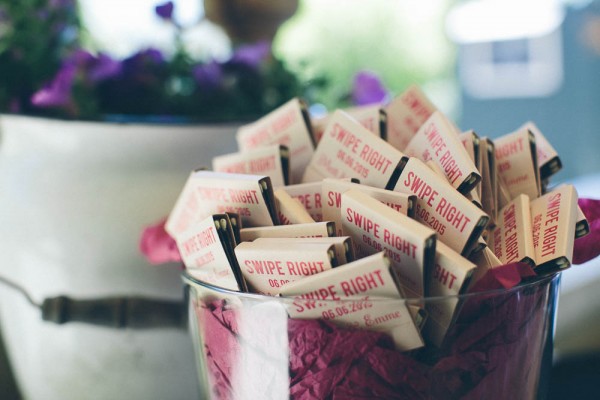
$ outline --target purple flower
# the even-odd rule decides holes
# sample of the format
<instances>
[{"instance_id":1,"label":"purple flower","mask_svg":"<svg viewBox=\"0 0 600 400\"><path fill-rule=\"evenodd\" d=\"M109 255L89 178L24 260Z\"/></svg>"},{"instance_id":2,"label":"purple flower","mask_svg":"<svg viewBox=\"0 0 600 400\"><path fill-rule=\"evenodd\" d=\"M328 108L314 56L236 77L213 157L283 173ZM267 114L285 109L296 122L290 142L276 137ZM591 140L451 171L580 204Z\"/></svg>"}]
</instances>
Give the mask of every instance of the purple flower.
<instances>
[{"instance_id":1,"label":"purple flower","mask_svg":"<svg viewBox=\"0 0 600 400\"><path fill-rule=\"evenodd\" d=\"M355 105L365 105L383 102L387 95L387 91L377 75L368 71L361 71L355 74L352 91L352 100Z\"/></svg>"},{"instance_id":2,"label":"purple flower","mask_svg":"<svg viewBox=\"0 0 600 400\"><path fill-rule=\"evenodd\" d=\"M76 49L65 61L59 71L51 82L35 93L31 98L31 103L36 106L44 108L53 107L67 107L71 106L72 99L71 98L73 86L78 75L84 83L90 84L98 82L115 76L121 73L122 67L121 63L102 53L96 57L92 54L82 49Z\"/></svg>"},{"instance_id":3,"label":"purple flower","mask_svg":"<svg viewBox=\"0 0 600 400\"><path fill-rule=\"evenodd\" d=\"M155 13L161 18L165 20L171 20L173 15L174 5L172 1L168 1L168 2L155 6Z\"/></svg>"},{"instance_id":4,"label":"purple flower","mask_svg":"<svg viewBox=\"0 0 600 400\"><path fill-rule=\"evenodd\" d=\"M96 82L111 78L120 74L122 70L122 66L121 62L113 59L104 53L100 53L93 63L90 67L88 73L88 77L91 82Z\"/></svg>"},{"instance_id":5,"label":"purple flower","mask_svg":"<svg viewBox=\"0 0 600 400\"><path fill-rule=\"evenodd\" d=\"M212 89L216 88L221 84L223 77L223 72L220 64L213 60L209 64L198 65L194 67L193 71L193 75L195 80L201 88Z\"/></svg>"},{"instance_id":6,"label":"purple flower","mask_svg":"<svg viewBox=\"0 0 600 400\"><path fill-rule=\"evenodd\" d=\"M59 107L68 105L71 101L71 90L77 71L75 64L66 63L59 71L53 80L43 88L33 94L31 98L31 103L36 106L44 108L49 107Z\"/></svg>"},{"instance_id":7,"label":"purple flower","mask_svg":"<svg viewBox=\"0 0 600 400\"><path fill-rule=\"evenodd\" d=\"M258 68L261 63L270 55L271 50L271 46L270 42L266 41L261 41L254 44L241 46L235 50L234 54L232 55L231 62L236 63L242 64L252 68Z\"/></svg>"}]
</instances>

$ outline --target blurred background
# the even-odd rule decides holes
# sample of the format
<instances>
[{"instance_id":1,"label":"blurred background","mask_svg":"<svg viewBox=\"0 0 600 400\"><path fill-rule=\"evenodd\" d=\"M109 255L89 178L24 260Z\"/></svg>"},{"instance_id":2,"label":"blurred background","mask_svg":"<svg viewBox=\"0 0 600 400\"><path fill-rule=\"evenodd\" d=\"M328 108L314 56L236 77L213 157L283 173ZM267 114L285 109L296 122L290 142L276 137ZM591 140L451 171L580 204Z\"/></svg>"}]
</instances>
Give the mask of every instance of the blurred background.
<instances>
[{"instance_id":1,"label":"blurred background","mask_svg":"<svg viewBox=\"0 0 600 400\"><path fill-rule=\"evenodd\" d=\"M560 151L564 167L558 178L563 180L599 171L600 158L594 156L600 137L594 133L598 125L600 28L598 0L434 0L425 2L414 0L345 1L343 5L331 0L284 0L276 2L253 0L175 0L169 17L157 17L155 0L102 1L82 0L37 0L18 6L3 0L0 5L0 107L4 112L41 113L70 117L98 118L99 113L84 112L93 108L89 99L78 103L79 112L38 102L37 108L31 104L32 95L49 83L71 58L67 56L76 47L119 62L153 48L166 60L183 55L188 64L170 62L161 73L168 77L159 83L179 95L179 110L189 111L184 104L196 99L186 93L185 67L228 62L240 45L256 43L261 40L272 41L272 53L281 66L279 70L262 71L272 80L282 71L291 75L279 76L280 81L254 90L268 99L265 110L282 102L287 94L302 94L316 111L349 105L354 76L363 69L377 75L391 96L401 93L410 83L419 84L438 107L455 120L462 129L473 129L482 136L496 136L513 130L528 120L533 120ZM107 84L93 92L90 87L98 81L98 75L111 76L110 67L103 63L104 70L88 72L86 86L77 81L71 95L76 98L78 90L102 99L103 91L113 94ZM94 110L105 114L131 111L124 105L96 104ZM251 118L264 110L243 110ZM158 111L149 107L132 112L149 113ZM44 31L47 43L38 38ZM574 140L587 145L571 146ZM222 117L232 119L241 116L237 114Z\"/></svg>"},{"instance_id":2,"label":"blurred background","mask_svg":"<svg viewBox=\"0 0 600 400\"><path fill-rule=\"evenodd\" d=\"M224 104L232 104L224 88L240 100L238 106L220 114L218 120L256 117L296 94L307 98L314 114L350 105L354 79L359 72L368 71L378 77L391 98L416 82L434 103L464 130L473 129L481 136L495 137L514 130L527 121L533 121L559 152L564 166L552 183L575 182L581 196L600 198L600 156L600 0L371 0L298 0L265 1L257 0L176 0L171 9L157 10L154 0L81 0L77 1L57 0L18 2L0 0L0 113L44 115L65 118L97 119L99 115L127 113L129 105L123 103L121 108L106 103L103 93L115 97L109 83L73 75L73 98L30 101L43 88L60 89L57 72L63 70L69 53L81 47L93 55L101 54L116 62L133 57L141 50L154 49L165 59L179 59L162 70L166 80L160 83L174 99L165 99L166 109L133 109L138 114L169 114L169 110L194 108L207 111L191 117L203 120L224 110L222 104L217 111L204 105L185 73L194 70L195 84L218 85ZM600 346L600 266L593 261L587 265L575 266L564 274L557 326L555 388L550 397L579 393L585 395L599 389L600 367L597 356ZM252 71L265 82L249 88L238 69L231 69L233 59L241 57L240 46L253 45L261 41L272 42L271 52L277 63ZM17 398L6 358L0 348L0 399ZM76 101L89 98L91 92L101 100L93 104ZM113 79L119 76L108 69L101 70ZM260 95L259 101L246 93L248 89Z\"/></svg>"}]
</instances>

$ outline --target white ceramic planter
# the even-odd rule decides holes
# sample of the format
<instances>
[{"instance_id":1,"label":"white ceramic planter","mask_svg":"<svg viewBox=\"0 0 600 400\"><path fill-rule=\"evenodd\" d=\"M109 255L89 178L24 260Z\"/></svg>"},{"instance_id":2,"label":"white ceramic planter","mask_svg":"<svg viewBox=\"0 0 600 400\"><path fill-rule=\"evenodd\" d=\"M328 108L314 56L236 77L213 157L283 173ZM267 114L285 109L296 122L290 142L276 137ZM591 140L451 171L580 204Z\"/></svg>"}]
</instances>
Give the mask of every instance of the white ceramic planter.
<instances>
[{"instance_id":1,"label":"white ceramic planter","mask_svg":"<svg viewBox=\"0 0 600 400\"><path fill-rule=\"evenodd\" d=\"M66 295L77 298L138 295L167 299L182 299L182 285L177 265L149 266L138 252L138 240L143 227L158 220L169 212L190 171L202 165L209 166L214 155L235 151L234 126L169 126L75 122L2 115L0 122L0 274L23 286L37 302L56 295ZM0 321L15 374L24 397L29 400L76 399L191 399L197 397L197 378L189 335L184 330L168 329L138 330L101 328L80 323L57 325L42 321L40 311L29 303L18 293L0 285Z\"/></svg>"}]
</instances>

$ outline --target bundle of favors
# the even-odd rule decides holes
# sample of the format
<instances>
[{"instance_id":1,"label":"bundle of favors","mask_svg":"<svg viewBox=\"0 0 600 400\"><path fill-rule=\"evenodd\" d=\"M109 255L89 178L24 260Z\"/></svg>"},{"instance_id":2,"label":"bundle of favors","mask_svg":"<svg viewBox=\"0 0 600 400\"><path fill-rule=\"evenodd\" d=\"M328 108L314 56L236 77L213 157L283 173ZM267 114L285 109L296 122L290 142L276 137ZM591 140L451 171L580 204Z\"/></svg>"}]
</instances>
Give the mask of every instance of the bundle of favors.
<instances>
[{"instance_id":1,"label":"bundle of favors","mask_svg":"<svg viewBox=\"0 0 600 400\"><path fill-rule=\"evenodd\" d=\"M463 303L457 295L512 286L569 268L573 260L574 240L589 233L589 225L578 204L578 194L572 185L551 186L550 177L562 168L559 156L534 123L528 122L512 132L491 140L472 131L463 132L430 101L418 87L413 86L387 104L338 110L320 119L311 119L303 102L295 98L255 122L240 127L236 134L240 152L215 157L211 164L192 171L163 228L173 241L168 251L173 259L181 259L190 277L224 289L294 299L287 311L288 392L292 398L414 398L484 396L478 388L507 387L492 375L499 365L513 363L515 385L528 376L523 370L534 356L530 336L539 340L545 329L539 315L552 299L541 288L517 299L509 289L502 301ZM232 371L236 349L253 338L239 336L238 312L227 300L212 298L197 302L197 313L209 366L210 383L218 398L235 398L236 389L226 371ZM510 317L516 301L527 301L529 312ZM445 301L416 303L384 300L439 298ZM155 242L145 242L145 251L151 253Z\"/></svg>"}]
</instances>

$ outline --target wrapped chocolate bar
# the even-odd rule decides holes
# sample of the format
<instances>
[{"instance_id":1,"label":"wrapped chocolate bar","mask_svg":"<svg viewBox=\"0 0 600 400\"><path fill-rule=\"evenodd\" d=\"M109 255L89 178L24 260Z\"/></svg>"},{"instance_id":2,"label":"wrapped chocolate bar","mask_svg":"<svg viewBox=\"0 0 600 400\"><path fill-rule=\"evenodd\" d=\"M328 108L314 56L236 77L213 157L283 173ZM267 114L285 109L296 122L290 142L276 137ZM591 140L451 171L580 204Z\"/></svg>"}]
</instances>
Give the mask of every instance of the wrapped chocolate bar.
<instances>
[{"instance_id":1,"label":"wrapped chocolate bar","mask_svg":"<svg viewBox=\"0 0 600 400\"><path fill-rule=\"evenodd\" d=\"M484 137L480 141L481 170L482 180L481 185L481 201L483 209L491 219L492 226L498 210L498 176L496 167L495 146L493 141Z\"/></svg>"},{"instance_id":2,"label":"wrapped chocolate bar","mask_svg":"<svg viewBox=\"0 0 600 400\"><path fill-rule=\"evenodd\" d=\"M495 146L498 175L506 187L510 196L508 200L513 198L520 194L525 194L531 199L537 198L541 193L541 185L540 172L538 166L535 135L525 127L514 132L503 136L494 140Z\"/></svg>"},{"instance_id":3,"label":"wrapped chocolate bar","mask_svg":"<svg viewBox=\"0 0 600 400\"><path fill-rule=\"evenodd\" d=\"M456 190L444 179L422 162L415 158L411 158L403 168L394 190L417 196L415 219L425 225L436 231L439 239L454 250L462 254L468 253L475 244L487 225L489 216Z\"/></svg>"},{"instance_id":4,"label":"wrapped chocolate bar","mask_svg":"<svg viewBox=\"0 0 600 400\"><path fill-rule=\"evenodd\" d=\"M400 167L406 162L407 157L382 139L378 138L352 118L342 111L336 111L333 116L303 176L303 182L319 181L325 178L356 178L365 184L381 188L392 188L395 183Z\"/></svg>"},{"instance_id":5,"label":"wrapped chocolate bar","mask_svg":"<svg viewBox=\"0 0 600 400\"><path fill-rule=\"evenodd\" d=\"M268 177L252 175L224 173L219 173L208 171L196 171L191 173L165 225L167 232L174 238L194 224L207 216L215 213L232 212L237 213L245 225L250 226L273 225L278 223L271 183Z\"/></svg>"},{"instance_id":6,"label":"wrapped chocolate bar","mask_svg":"<svg viewBox=\"0 0 600 400\"><path fill-rule=\"evenodd\" d=\"M229 217L225 214L209 216L178 236L177 245L184 264L189 274L194 277L217 286L239 291L247 288L237 265L237 261L233 255L233 249L235 245L235 240Z\"/></svg>"},{"instance_id":7,"label":"wrapped chocolate bar","mask_svg":"<svg viewBox=\"0 0 600 400\"><path fill-rule=\"evenodd\" d=\"M343 193L341 203L342 223L347 234L352 237L356 246L357 256L362 257L384 250L389 257L395 272L399 277L399 284L407 297L421 297L424 293L424 282L426 271L431 270L434 261L436 238L434 231L385 205L360 191L353 189Z\"/></svg>"},{"instance_id":8,"label":"wrapped chocolate bar","mask_svg":"<svg viewBox=\"0 0 600 400\"><path fill-rule=\"evenodd\" d=\"M381 202L394 210L402 213L413 218L416 197L412 195L381 189L344 180L326 178L322 182L322 197L325 201L322 205L323 217L329 221L333 221L336 225L338 235L344 235L345 230L342 222L341 203L342 193L352 189L358 190Z\"/></svg>"},{"instance_id":9,"label":"wrapped chocolate bar","mask_svg":"<svg viewBox=\"0 0 600 400\"><path fill-rule=\"evenodd\" d=\"M481 176L470 156L457 135L451 122L441 113L437 111L430 116L415 134L404 150L407 155L417 157L425 162L432 160L443 172L449 183L461 193L468 193L480 182Z\"/></svg>"},{"instance_id":10,"label":"wrapped chocolate bar","mask_svg":"<svg viewBox=\"0 0 600 400\"><path fill-rule=\"evenodd\" d=\"M343 111L353 118L368 130L377 136L383 139L386 139L387 127L387 113L378 105L369 105L365 106L360 106L342 109ZM314 138L316 143L318 144L322 138L323 134L333 115L331 114L320 118L312 120Z\"/></svg>"},{"instance_id":11,"label":"wrapped chocolate bar","mask_svg":"<svg viewBox=\"0 0 600 400\"><path fill-rule=\"evenodd\" d=\"M418 86L413 85L400 95L384 108L387 114L388 125L387 141L400 150L404 150L415 134L423 124L437 109Z\"/></svg>"},{"instance_id":12,"label":"wrapped chocolate bar","mask_svg":"<svg viewBox=\"0 0 600 400\"><path fill-rule=\"evenodd\" d=\"M311 223L315 222L299 200L290 196L284 189L277 189L274 193L279 223L282 225L298 224Z\"/></svg>"},{"instance_id":13,"label":"wrapped chocolate bar","mask_svg":"<svg viewBox=\"0 0 600 400\"><path fill-rule=\"evenodd\" d=\"M265 227L243 228L240 231L241 241L251 241L261 237L289 237L293 238L308 237L326 237L335 236L336 228L335 223L326 220L325 222L271 226Z\"/></svg>"},{"instance_id":14,"label":"wrapped chocolate bar","mask_svg":"<svg viewBox=\"0 0 600 400\"><path fill-rule=\"evenodd\" d=\"M574 237L579 238L585 236L590 233L590 228L589 223L587 219L580 206L579 207L578 205L577 210L576 236Z\"/></svg>"},{"instance_id":15,"label":"wrapped chocolate bar","mask_svg":"<svg viewBox=\"0 0 600 400\"><path fill-rule=\"evenodd\" d=\"M545 180L559 171L562 167L562 163L557 152L534 123L530 121L523 125L519 130L525 129L531 132L534 136L536 145L538 164L541 179Z\"/></svg>"},{"instance_id":16,"label":"wrapped chocolate bar","mask_svg":"<svg viewBox=\"0 0 600 400\"><path fill-rule=\"evenodd\" d=\"M469 157L473 162L474 166L482 177L482 156L480 148L480 138L474 131L470 130L462 133L458 137L461 142L465 148ZM482 186L481 181L474 188L476 197L481 205L482 190Z\"/></svg>"},{"instance_id":17,"label":"wrapped chocolate bar","mask_svg":"<svg viewBox=\"0 0 600 400\"><path fill-rule=\"evenodd\" d=\"M333 245L333 250L335 254L335 260L338 265L342 265L354 261L356 257L352 240L349 236L336 236L334 237L304 237L301 241L305 243L316 243ZM264 237L255 239L255 241L264 244L269 244L275 246L279 246L297 242L297 238L283 237Z\"/></svg>"},{"instance_id":18,"label":"wrapped chocolate bar","mask_svg":"<svg viewBox=\"0 0 600 400\"><path fill-rule=\"evenodd\" d=\"M564 185L531 202L531 212L533 235L533 246L535 250L536 270L547 272L568 268L572 263L575 234L575 229L577 221L577 193L573 185Z\"/></svg>"},{"instance_id":19,"label":"wrapped chocolate bar","mask_svg":"<svg viewBox=\"0 0 600 400\"><path fill-rule=\"evenodd\" d=\"M426 295L429 297L448 297L446 301L426 302L426 310L428 314L423 331L425 338L437 346L441 346L447 332L458 313L456 312L459 304L459 298L455 296L465 292L467 288L473 273L476 269L476 265L462 257L451 249L442 243L437 243L436 248L435 265L433 269L426 277Z\"/></svg>"},{"instance_id":20,"label":"wrapped chocolate bar","mask_svg":"<svg viewBox=\"0 0 600 400\"><path fill-rule=\"evenodd\" d=\"M220 156L213 158L212 162L213 170L217 172L226 172L269 176L274 187L278 187L286 185L290 183L289 168L289 152L286 146L274 145L262 148L258 148L242 153L234 153Z\"/></svg>"},{"instance_id":21,"label":"wrapped chocolate bar","mask_svg":"<svg viewBox=\"0 0 600 400\"><path fill-rule=\"evenodd\" d=\"M525 262L535 267L535 248L533 243L532 228L529 198L525 195L521 194L514 199L501 210L498 215L497 225L488 237L488 244L495 254L503 264L509 264L515 262Z\"/></svg>"},{"instance_id":22,"label":"wrapped chocolate bar","mask_svg":"<svg viewBox=\"0 0 600 400\"><path fill-rule=\"evenodd\" d=\"M282 188L284 190L291 196L299 201L314 221L319 222L323 221L322 200L322 182L311 182L302 184L288 185Z\"/></svg>"},{"instance_id":23,"label":"wrapped chocolate bar","mask_svg":"<svg viewBox=\"0 0 600 400\"><path fill-rule=\"evenodd\" d=\"M250 124L239 128L236 138L241 151L246 151L260 147L276 144L284 145L289 149L291 162L291 182L299 183L305 168L313 155L314 147L312 139L311 126L305 103L299 99L292 99L266 116Z\"/></svg>"}]
</instances>

